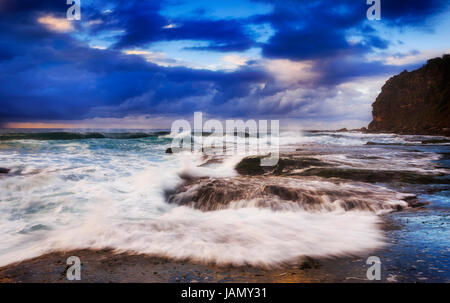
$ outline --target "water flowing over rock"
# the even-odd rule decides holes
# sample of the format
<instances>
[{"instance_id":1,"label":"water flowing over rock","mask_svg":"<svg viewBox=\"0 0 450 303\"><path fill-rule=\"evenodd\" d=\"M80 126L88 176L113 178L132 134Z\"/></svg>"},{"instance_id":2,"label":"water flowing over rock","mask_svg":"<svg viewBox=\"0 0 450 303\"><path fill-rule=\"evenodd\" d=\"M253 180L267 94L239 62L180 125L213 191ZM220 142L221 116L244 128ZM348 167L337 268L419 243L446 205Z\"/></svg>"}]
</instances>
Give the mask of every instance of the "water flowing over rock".
<instances>
[{"instance_id":1,"label":"water flowing over rock","mask_svg":"<svg viewBox=\"0 0 450 303\"><path fill-rule=\"evenodd\" d=\"M415 203L415 196L397 193L378 186L360 183L326 182L318 178L283 177L277 176L254 176L252 177L239 177L220 179L203 178L194 180L188 180L174 191L166 193L168 202L180 205L185 205L206 211L233 208L237 209L247 207L269 208L275 211L297 210L301 209L310 211L357 210L364 210L379 213L402 209Z\"/></svg>"},{"instance_id":2,"label":"water flowing over rock","mask_svg":"<svg viewBox=\"0 0 450 303\"><path fill-rule=\"evenodd\" d=\"M391 132L403 134L417 134L450 135L450 109L449 105L450 97L450 55L446 54L441 58L436 58L428 60L427 64L419 69L409 72L405 71L389 79L382 88L381 92L372 106L373 121L369 124L368 129L371 132Z\"/></svg>"}]
</instances>

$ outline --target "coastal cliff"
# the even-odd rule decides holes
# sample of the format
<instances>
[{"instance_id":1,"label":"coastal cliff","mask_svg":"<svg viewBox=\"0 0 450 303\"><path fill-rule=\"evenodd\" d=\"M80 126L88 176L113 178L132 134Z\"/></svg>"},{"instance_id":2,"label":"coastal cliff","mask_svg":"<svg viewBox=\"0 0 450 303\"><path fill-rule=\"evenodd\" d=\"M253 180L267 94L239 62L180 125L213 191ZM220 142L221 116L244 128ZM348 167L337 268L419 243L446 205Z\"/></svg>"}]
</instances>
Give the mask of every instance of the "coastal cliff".
<instances>
[{"instance_id":1,"label":"coastal cliff","mask_svg":"<svg viewBox=\"0 0 450 303\"><path fill-rule=\"evenodd\" d=\"M450 110L449 106L450 98L450 55L448 54L440 58L431 59L421 68L410 72L404 71L398 75L392 77L386 82L376 100L373 104L373 120L368 127L368 132L390 132L404 134L415 134L450 135Z\"/></svg>"}]
</instances>

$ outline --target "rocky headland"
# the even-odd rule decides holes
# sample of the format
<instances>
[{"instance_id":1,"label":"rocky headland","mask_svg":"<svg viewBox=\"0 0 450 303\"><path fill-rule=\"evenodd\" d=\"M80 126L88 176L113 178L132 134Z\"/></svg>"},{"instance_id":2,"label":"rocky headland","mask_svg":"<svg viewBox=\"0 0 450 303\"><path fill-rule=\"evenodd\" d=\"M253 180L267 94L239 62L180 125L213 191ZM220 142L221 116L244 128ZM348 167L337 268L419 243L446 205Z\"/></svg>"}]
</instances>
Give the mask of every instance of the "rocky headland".
<instances>
[{"instance_id":1,"label":"rocky headland","mask_svg":"<svg viewBox=\"0 0 450 303\"><path fill-rule=\"evenodd\" d=\"M450 136L450 109L449 105L450 97L450 55L446 54L441 58L436 58L428 60L427 64L416 70L409 72L405 70L398 75L391 77L385 84L372 106L373 121L368 125L368 132L386 132L402 134L431 135L441 135Z\"/></svg>"}]
</instances>

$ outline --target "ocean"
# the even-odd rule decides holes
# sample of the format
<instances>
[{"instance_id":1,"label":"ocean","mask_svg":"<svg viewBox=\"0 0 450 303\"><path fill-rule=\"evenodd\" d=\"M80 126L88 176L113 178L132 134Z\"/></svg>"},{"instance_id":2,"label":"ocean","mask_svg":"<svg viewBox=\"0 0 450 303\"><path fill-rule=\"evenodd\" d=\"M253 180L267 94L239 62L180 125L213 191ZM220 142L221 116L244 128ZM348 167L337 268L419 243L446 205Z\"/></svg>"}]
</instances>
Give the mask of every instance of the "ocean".
<instances>
[{"instance_id":1,"label":"ocean","mask_svg":"<svg viewBox=\"0 0 450 303\"><path fill-rule=\"evenodd\" d=\"M167 132L90 132L79 130L72 132L28 133L3 133L0 137L0 166L8 171L0 174L0 267L57 250L112 248L118 252L128 252L219 264L273 266L293 262L303 257L334 257L373 253L397 245L403 245L405 251L426 247L425 258L435 258L434 264L443 264L429 274L444 282L450 275L446 266L449 262L449 196L450 144L442 137L319 131L312 132L286 131L280 133L282 167L269 173L249 174L238 172L235 168L247 154L213 157L198 153L165 153L173 139ZM400 228L386 231L386 222L397 224Z\"/></svg>"}]
</instances>

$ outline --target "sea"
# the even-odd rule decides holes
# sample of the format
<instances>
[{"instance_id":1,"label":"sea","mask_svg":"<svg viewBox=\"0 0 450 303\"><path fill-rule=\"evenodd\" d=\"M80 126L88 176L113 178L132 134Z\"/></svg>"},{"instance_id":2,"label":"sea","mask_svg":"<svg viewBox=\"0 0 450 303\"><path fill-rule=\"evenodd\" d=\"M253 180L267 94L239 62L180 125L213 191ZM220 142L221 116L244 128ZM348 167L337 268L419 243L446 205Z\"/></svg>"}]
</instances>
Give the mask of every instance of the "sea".
<instances>
[{"instance_id":1,"label":"sea","mask_svg":"<svg viewBox=\"0 0 450 303\"><path fill-rule=\"evenodd\" d=\"M127 130L4 130L0 135L0 204L0 267L55 251L78 249L112 249L116 251L151 255L228 265L278 266L294 262L304 257L331 258L361 254L368 255L387 248L406 258L426 267L420 271L425 278L444 282L449 280L450 242L449 224L450 196L450 145L444 137L388 134L371 134L353 131L342 132L326 131L280 131L280 156L289 159L312 159L320 164L268 175L240 175L235 168L248 154L206 156L201 152L165 153L175 135L165 131ZM289 192L283 195L280 190L288 188Z\"/></svg>"}]
</instances>

